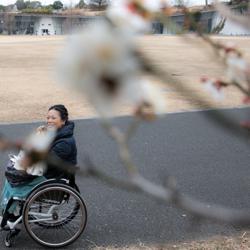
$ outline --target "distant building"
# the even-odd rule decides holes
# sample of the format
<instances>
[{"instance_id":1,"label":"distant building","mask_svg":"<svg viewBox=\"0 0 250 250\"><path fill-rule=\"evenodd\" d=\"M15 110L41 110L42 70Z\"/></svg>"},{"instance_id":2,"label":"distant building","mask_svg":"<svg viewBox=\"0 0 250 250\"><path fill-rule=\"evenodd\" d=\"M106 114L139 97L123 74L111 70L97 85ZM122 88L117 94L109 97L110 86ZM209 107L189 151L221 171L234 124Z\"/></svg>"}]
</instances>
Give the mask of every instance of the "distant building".
<instances>
[{"instance_id":1,"label":"distant building","mask_svg":"<svg viewBox=\"0 0 250 250\"><path fill-rule=\"evenodd\" d=\"M44 35L60 35L67 34L84 26L89 22L93 22L102 18L103 18L103 12L99 15L89 16L70 11L66 15L65 13L43 14L27 14L11 12L8 13L0 12L0 33L9 34L21 34ZM196 13L195 19L205 33L216 33L224 35L250 35L250 30L243 29L243 28L222 17L212 8L204 9L204 5L202 9L195 9ZM172 25L167 25L157 21L152 22L152 32L156 34L177 34L178 28L182 29L186 24L185 16L177 7L176 13L169 17ZM239 12L240 10L232 7L233 11ZM192 31L192 26L188 29ZM243 12L239 14L245 14Z\"/></svg>"},{"instance_id":2,"label":"distant building","mask_svg":"<svg viewBox=\"0 0 250 250\"><path fill-rule=\"evenodd\" d=\"M203 32L208 33L215 33L223 35L250 35L250 30L242 28L242 27L235 23L222 17L217 11L213 9L208 9L210 10L202 10L200 11L200 15L197 15L196 20L199 24ZM171 16L170 19L172 23L172 25L164 25L162 34L176 34L176 30L178 30L178 26L180 28L184 27L185 23L185 17L183 13L176 13ZM244 15L245 13L236 8L231 9L237 13L235 14L239 14ZM192 31L192 27L191 26L190 31Z\"/></svg>"},{"instance_id":3,"label":"distant building","mask_svg":"<svg viewBox=\"0 0 250 250\"><path fill-rule=\"evenodd\" d=\"M50 17L41 17L40 19L35 22L34 27L33 33L35 33L37 35L54 35L59 31L56 24L56 20L52 20L54 19ZM61 34L61 29L60 32Z\"/></svg>"}]
</instances>

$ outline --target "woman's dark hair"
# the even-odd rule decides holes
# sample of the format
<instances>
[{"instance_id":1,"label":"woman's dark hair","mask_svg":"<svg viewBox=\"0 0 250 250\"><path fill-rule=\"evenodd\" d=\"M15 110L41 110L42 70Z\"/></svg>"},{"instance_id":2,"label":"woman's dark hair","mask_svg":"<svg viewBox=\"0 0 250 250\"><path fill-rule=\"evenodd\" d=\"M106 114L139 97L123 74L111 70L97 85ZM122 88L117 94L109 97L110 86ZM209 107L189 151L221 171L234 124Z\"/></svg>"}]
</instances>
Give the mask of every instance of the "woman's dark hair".
<instances>
[{"instance_id":1,"label":"woman's dark hair","mask_svg":"<svg viewBox=\"0 0 250 250\"><path fill-rule=\"evenodd\" d=\"M54 105L49 108L49 112L50 110L54 110L58 111L62 120L65 121L66 124L68 121L68 111L65 106L61 104L56 104L58 105Z\"/></svg>"}]
</instances>

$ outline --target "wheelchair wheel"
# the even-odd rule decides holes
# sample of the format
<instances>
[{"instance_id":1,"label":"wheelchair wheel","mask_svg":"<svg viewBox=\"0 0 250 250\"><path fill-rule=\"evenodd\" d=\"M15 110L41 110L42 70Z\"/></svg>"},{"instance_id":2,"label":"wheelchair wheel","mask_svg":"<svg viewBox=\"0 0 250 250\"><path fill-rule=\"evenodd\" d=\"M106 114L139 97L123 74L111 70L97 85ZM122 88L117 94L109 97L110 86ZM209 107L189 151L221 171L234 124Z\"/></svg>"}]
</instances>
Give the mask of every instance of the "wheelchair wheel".
<instances>
[{"instance_id":1,"label":"wheelchair wheel","mask_svg":"<svg viewBox=\"0 0 250 250\"><path fill-rule=\"evenodd\" d=\"M72 188L63 184L47 184L35 190L30 194L25 203L23 211L23 221L28 234L37 242L42 245L55 248L67 245L75 241L81 234L85 228L87 220L87 214L86 207L78 192L77 192Z\"/></svg>"},{"instance_id":2,"label":"wheelchair wheel","mask_svg":"<svg viewBox=\"0 0 250 250\"><path fill-rule=\"evenodd\" d=\"M78 213L80 206L79 202L76 201L73 205L72 203L73 207L72 210L67 211L68 213L69 214L65 214L65 216L56 222L51 223L50 221L41 221L33 222L40 226L48 229L51 228L58 226L62 226L72 221ZM68 197L68 195L63 192L57 193L60 191L56 190L52 190L47 193L47 194L42 196L43 200L46 195L48 199L49 198L48 196L52 196L53 197L58 196L57 198L63 195L64 195L64 202L67 201ZM36 202L36 208L39 212L40 213L46 212L50 204L45 205L44 202L40 201L41 202ZM33 214L29 214L29 218L35 220L36 218L37 217ZM33 210L35 207L34 205Z\"/></svg>"},{"instance_id":3,"label":"wheelchair wheel","mask_svg":"<svg viewBox=\"0 0 250 250\"><path fill-rule=\"evenodd\" d=\"M40 226L41 227L48 228L46 229L52 228L58 226L62 226L67 224L73 220L78 213L78 212L80 208L80 205L77 201L74 205L73 209L71 211L67 211L69 212L68 215L62 218L56 222L51 223L50 221L41 221L33 222L36 224ZM39 203L39 213L41 213L44 211L46 211L46 207L41 204L43 203ZM37 219L36 216L32 215L29 215L30 220L33 219L33 220Z\"/></svg>"}]
</instances>

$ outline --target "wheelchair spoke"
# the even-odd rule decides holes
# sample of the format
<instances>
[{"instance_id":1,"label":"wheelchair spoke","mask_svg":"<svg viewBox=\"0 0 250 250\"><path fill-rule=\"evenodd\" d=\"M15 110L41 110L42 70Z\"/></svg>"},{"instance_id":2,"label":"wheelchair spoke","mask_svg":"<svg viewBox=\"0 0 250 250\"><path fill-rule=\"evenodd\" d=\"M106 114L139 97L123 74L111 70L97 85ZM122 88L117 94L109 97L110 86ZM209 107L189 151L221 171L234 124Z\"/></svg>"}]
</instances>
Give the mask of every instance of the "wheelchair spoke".
<instances>
[{"instance_id":1,"label":"wheelchair spoke","mask_svg":"<svg viewBox=\"0 0 250 250\"><path fill-rule=\"evenodd\" d=\"M50 185L46 188L36 191L27 204L24 210L24 223L27 231L34 240L43 245L53 247L60 247L69 244L79 237L86 225L86 207L78 193L64 184L57 185Z\"/></svg>"}]
</instances>

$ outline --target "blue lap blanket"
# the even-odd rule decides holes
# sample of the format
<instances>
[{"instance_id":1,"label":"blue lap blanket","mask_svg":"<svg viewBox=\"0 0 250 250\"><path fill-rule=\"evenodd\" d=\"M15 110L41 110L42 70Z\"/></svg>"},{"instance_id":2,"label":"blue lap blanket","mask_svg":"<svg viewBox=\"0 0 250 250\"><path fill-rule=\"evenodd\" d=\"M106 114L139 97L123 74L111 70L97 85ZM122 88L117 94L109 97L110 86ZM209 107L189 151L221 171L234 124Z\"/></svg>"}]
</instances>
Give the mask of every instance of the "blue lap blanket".
<instances>
[{"instance_id":1,"label":"blue lap blanket","mask_svg":"<svg viewBox=\"0 0 250 250\"><path fill-rule=\"evenodd\" d=\"M15 186L17 187L12 187L6 179L2 192L1 197L1 199L0 208L2 212L3 213L9 200L14 197L17 197L21 199L25 199L35 186L44 181L47 180L44 176L40 176L38 177L37 177L33 180L23 185ZM8 210L9 213L13 213L16 208L17 204L17 203L15 200Z\"/></svg>"}]
</instances>

